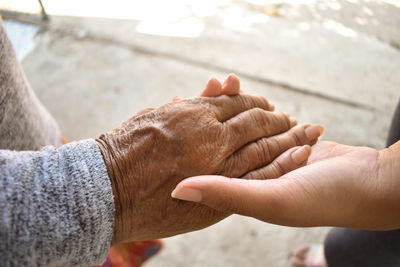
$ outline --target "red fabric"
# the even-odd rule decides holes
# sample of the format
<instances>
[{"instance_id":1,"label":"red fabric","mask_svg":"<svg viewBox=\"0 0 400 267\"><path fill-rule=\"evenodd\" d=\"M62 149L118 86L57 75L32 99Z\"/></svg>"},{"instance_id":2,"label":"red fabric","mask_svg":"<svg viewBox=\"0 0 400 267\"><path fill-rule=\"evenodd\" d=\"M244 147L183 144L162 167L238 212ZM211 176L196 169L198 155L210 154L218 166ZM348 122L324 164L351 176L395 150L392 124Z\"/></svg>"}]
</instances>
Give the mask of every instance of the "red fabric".
<instances>
[{"instance_id":1,"label":"red fabric","mask_svg":"<svg viewBox=\"0 0 400 267\"><path fill-rule=\"evenodd\" d=\"M135 242L118 244L110 248L106 261L101 265L97 267L137 267L141 266L145 261L157 253L161 249L163 245L161 240L151 240L149 241Z\"/></svg>"}]
</instances>

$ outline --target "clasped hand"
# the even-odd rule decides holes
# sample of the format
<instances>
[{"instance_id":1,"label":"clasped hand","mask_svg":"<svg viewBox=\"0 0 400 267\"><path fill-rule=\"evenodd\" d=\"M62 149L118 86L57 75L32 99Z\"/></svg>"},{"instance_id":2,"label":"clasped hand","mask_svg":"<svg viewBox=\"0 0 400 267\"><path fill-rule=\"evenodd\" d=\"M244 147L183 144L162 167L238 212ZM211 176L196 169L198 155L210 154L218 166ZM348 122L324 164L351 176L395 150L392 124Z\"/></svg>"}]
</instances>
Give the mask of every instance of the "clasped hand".
<instances>
[{"instance_id":1,"label":"clasped hand","mask_svg":"<svg viewBox=\"0 0 400 267\"><path fill-rule=\"evenodd\" d=\"M102 134L97 140L105 161L113 189L116 210L113 243L159 238L204 228L226 217L229 213L220 211L195 203L178 200L171 198L171 192L179 182L188 177L197 175L212 174L234 177L261 179L273 178L298 167L306 162L299 156L291 156L291 147L314 144L321 133L320 126L307 124L294 127L297 123L295 119L284 113L273 112L273 105L261 96L240 95L230 96L223 95L216 97L201 97L176 101L134 116L112 132ZM309 150L308 145L303 150L307 158Z\"/></svg>"}]
</instances>

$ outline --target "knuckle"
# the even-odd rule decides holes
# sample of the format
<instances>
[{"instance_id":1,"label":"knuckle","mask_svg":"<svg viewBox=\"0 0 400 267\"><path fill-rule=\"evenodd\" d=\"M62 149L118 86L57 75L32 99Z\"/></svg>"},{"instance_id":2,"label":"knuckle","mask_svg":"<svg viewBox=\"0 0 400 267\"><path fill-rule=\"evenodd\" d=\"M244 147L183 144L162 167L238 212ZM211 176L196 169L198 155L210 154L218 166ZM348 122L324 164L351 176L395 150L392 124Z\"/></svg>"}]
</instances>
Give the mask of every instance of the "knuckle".
<instances>
[{"instance_id":1,"label":"knuckle","mask_svg":"<svg viewBox=\"0 0 400 267\"><path fill-rule=\"evenodd\" d=\"M226 95L219 95L221 96L211 97L206 97L204 98L206 102L217 107L225 107L230 104L232 100L230 96Z\"/></svg>"},{"instance_id":2,"label":"knuckle","mask_svg":"<svg viewBox=\"0 0 400 267\"><path fill-rule=\"evenodd\" d=\"M269 105L269 104L266 98L262 96L256 95L247 95L247 99L248 98L250 103L255 107L258 107L262 109L267 109Z\"/></svg>"},{"instance_id":3,"label":"knuckle","mask_svg":"<svg viewBox=\"0 0 400 267\"><path fill-rule=\"evenodd\" d=\"M259 179L267 180L268 179L272 179L280 176L279 172L274 168L266 167L260 171L260 177Z\"/></svg>"},{"instance_id":4,"label":"knuckle","mask_svg":"<svg viewBox=\"0 0 400 267\"><path fill-rule=\"evenodd\" d=\"M234 104L242 108L244 108L248 107L250 103L249 104L249 100L246 96L240 95L234 95L236 96L231 96L229 97L233 100Z\"/></svg>"},{"instance_id":5,"label":"knuckle","mask_svg":"<svg viewBox=\"0 0 400 267\"><path fill-rule=\"evenodd\" d=\"M291 130L287 132L288 135L291 140L297 145L301 145L305 143L299 135L299 132L295 130Z\"/></svg>"},{"instance_id":6,"label":"knuckle","mask_svg":"<svg viewBox=\"0 0 400 267\"><path fill-rule=\"evenodd\" d=\"M250 113L254 121L259 121L264 119L264 116L265 118L267 114L264 113L264 110L258 107L257 107L250 109Z\"/></svg>"},{"instance_id":7,"label":"knuckle","mask_svg":"<svg viewBox=\"0 0 400 267\"><path fill-rule=\"evenodd\" d=\"M243 127L244 122L245 118L239 116L232 119L231 120L232 123L230 123L228 128L227 129L228 133L229 131L229 137L233 139L230 143L235 142L242 137L247 135L245 127Z\"/></svg>"},{"instance_id":8,"label":"knuckle","mask_svg":"<svg viewBox=\"0 0 400 267\"><path fill-rule=\"evenodd\" d=\"M268 163L275 159L278 154L280 154L280 151L283 151L281 143L278 140L278 138L274 137L270 138L269 137L270 149L270 161Z\"/></svg>"},{"instance_id":9,"label":"knuckle","mask_svg":"<svg viewBox=\"0 0 400 267\"><path fill-rule=\"evenodd\" d=\"M268 139L269 138L264 138L262 139L256 143L257 145L257 149L256 149L260 162L264 164L270 162L273 158L272 152L273 148L273 143L272 145L273 140L272 138Z\"/></svg>"},{"instance_id":10,"label":"knuckle","mask_svg":"<svg viewBox=\"0 0 400 267\"><path fill-rule=\"evenodd\" d=\"M256 170L246 174L243 178L243 179L250 180L263 180L271 178L267 174L266 167L263 167L263 168Z\"/></svg>"},{"instance_id":11,"label":"knuckle","mask_svg":"<svg viewBox=\"0 0 400 267\"><path fill-rule=\"evenodd\" d=\"M252 104L250 103L254 102L252 98L252 96L248 95L238 95L234 96L236 100L241 101L242 101L243 104Z\"/></svg>"},{"instance_id":12,"label":"knuckle","mask_svg":"<svg viewBox=\"0 0 400 267\"><path fill-rule=\"evenodd\" d=\"M256 96L257 101L259 101L261 107L263 107L268 108L269 106L269 102L265 97L261 96Z\"/></svg>"},{"instance_id":13,"label":"knuckle","mask_svg":"<svg viewBox=\"0 0 400 267\"><path fill-rule=\"evenodd\" d=\"M267 126L271 124L271 117L269 113L264 110L260 108L257 107L250 110L250 115L253 122L259 127L263 127Z\"/></svg>"},{"instance_id":14,"label":"knuckle","mask_svg":"<svg viewBox=\"0 0 400 267\"><path fill-rule=\"evenodd\" d=\"M291 128L291 124L290 119L285 113L280 112L279 117L279 119L283 126L287 128L285 129L289 129Z\"/></svg>"},{"instance_id":15,"label":"knuckle","mask_svg":"<svg viewBox=\"0 0 400 267\"><path fill-rule=\"evenodd\" d=\"M272 165L273 173L275 177L278 177L284 174L285 172L286 174L286 169L284 165L286 165L278 159L276 160L272 163Z\"/></svg>"},{"instance_id":16,"label":"knuckle","mask_svg":"<svg viewBox=\"0 0 400 267\"><path fill-rule=\"evenodd\" d=\"M239 177L245 172L249 169L249 161L239 153L235 153L230 156L224 163L222 168L219 172L218 174L223 176L230 177Z\"/></svg>"},{"instance_id":17,"label":"knuckle","mask_svg":"<svg viewBox=\"0 0 400 267\"><path fill-rule=\"evenodd\" d=\"M286 129L290 129L291 128L290 124L291 125L289 117L284 113L282 112L270 112L273 117L274 121L274 123L282 128Z\"/></svg>"}]
</instances>

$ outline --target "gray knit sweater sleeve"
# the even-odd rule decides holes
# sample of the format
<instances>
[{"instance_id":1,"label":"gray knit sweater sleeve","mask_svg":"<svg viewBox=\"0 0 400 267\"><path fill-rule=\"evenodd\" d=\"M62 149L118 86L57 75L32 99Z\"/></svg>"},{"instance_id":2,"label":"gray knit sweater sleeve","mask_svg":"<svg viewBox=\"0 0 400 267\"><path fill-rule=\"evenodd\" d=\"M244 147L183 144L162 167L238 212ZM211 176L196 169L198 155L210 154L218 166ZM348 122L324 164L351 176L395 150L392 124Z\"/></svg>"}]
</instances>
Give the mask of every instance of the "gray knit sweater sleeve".
<instances>
[{"instance_id":1,"label":"gray knit sweater sleeve","mask_svg":"<svg viewBox=\"0 0 400 267\"><path fill-rule=\"evenodd\" d=\"M114 222L114 203L112 189L105 164L97 144L93 139L70 143L57 148L50 146L45 147L39 151L29 151L19 152L0 149L0 261L2 266L88 266L100 264L105 260L112 238Z\"/></svg>"}]
</instances>

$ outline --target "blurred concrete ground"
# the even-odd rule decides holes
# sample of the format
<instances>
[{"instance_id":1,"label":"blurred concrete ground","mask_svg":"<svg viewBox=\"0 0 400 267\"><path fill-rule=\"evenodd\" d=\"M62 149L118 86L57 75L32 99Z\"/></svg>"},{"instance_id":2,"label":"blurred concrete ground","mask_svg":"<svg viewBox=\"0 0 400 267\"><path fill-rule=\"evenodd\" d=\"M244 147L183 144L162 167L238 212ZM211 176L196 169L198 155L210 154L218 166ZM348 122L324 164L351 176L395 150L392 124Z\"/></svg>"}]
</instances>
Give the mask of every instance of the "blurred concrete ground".
<instances>
[{"instance_id":1,"label":"blurred concrete ground","mask_svg":"<svg viewBox=\"0 0 400 267\"><path fill-rule=\"evenodd\" d=\"M158 106L171 100L173 96L191 97L199 93L208 78L214 76L222 78L231 71L242 77L242 88L249 93L262 95L272 100L280 111L287 111L297 117L299 122L317 122L326 126L323 139L354 145L364 145L383 148L392 113L400 97L400 5L398 1L288 1L238 0L198 1L190 0L160 1L67 1L49 0L43 2L51 16L49 25L42 27L35 39L35 49L22 60L26 74L38 96L58 121L65 135L71 140L94 137L115 127L141 109L151 106ZM146 266L288 266L287 254L301 243L321 242L328 228L289 228L262 223L245 217L233 216L205 230L166 239L166 246L162 253L150 261Z\"/></svg>"}]
</instances>

